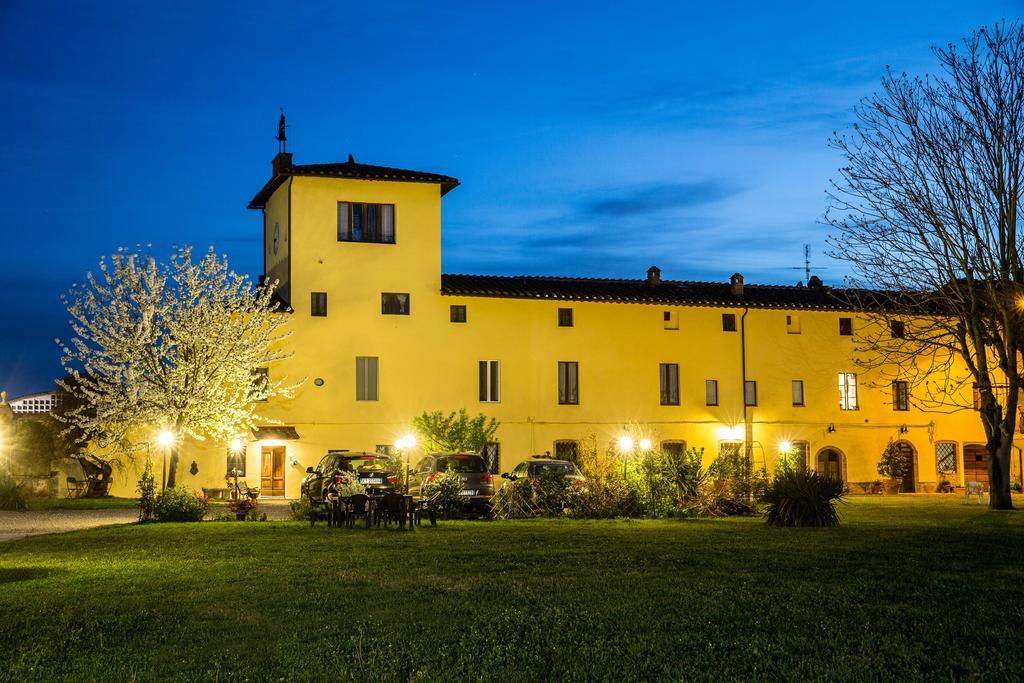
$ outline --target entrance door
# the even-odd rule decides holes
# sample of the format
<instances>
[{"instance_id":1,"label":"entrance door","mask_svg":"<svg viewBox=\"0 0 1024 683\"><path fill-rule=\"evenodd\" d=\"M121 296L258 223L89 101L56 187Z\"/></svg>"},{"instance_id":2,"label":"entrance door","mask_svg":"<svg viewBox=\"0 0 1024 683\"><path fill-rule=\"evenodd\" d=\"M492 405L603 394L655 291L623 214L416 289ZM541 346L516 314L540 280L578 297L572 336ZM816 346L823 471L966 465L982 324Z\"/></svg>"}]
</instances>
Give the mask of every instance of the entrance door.
<instances>
[{"instance_id":1,"label":"entrance door","mask_svg":"<svg viewBox=\"0 0 1024 683\"><path fill-rule=\"evenodd\" d=\"M973 445L965 445L963 449L964 467L964 482L980 482L987 489L989 484L988 461L986 449L983 445L971 444Z\"/></svg>"},{"instance_id":2,"label":"entrance door","mask_svg":"<svg viewBox=\"0 0 1024 683\"><path fill-rule=\"evenodd\" d=\"M817 471L820 475L829 477L838 480L842 480L841 454L837 451L833 449L824 449L817 454Z\"/></svg>"},{"instance_id":3,"label":"entrance door","mask_svg":"<svg viewBox=\"0 0 1024 683\"><path fill-rule=\"evenodd\" d=\"M285 446L263 446L261 452L262 459L261 470L261 495L268 496L284 496Z\"/></svg>"},{"instance_id":4,"label":"entrance door","mask_svg":"<svg viewBox=\"0 0 1024 683\"><path fill-rule=\"evenodd\" d=\"M908 468L903 477L901 483L900 491L906 493L913 493L916 489L916 455L915 450L911 443L904 440L896 442L896 447L904 458L908 464Z\"/></svg>"}]
</instances>

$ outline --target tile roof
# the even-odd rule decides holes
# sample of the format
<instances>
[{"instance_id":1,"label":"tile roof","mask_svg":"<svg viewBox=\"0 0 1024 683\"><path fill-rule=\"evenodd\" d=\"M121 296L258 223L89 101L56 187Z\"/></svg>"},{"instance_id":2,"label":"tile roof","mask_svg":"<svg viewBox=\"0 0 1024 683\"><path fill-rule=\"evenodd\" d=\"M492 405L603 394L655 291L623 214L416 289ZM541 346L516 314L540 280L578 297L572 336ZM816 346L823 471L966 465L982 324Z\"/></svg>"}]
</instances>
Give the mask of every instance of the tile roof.
<instances>
[{"instance_id":1,"label":"tile roof","mask_svg":"<svg viewBox=\"0 0 1024 683\"><path fill-rule=\"evenodd\" d=\"M358 163L350 155L348 161L339 163L290 165L274 175L249 203L248 208L252 209L263 208L275 190L282 185L288 177L299 176L345 178L405 182L435 183L440 185L442 196L459 185L459 181L452 177L438 174Z\"/></svg>"},{"instance_id":2,"label":"tile roof","mask_svg":"<svg viewBox=\"0 0 1024 683\"><path fill-rule=\"evenodd\" d=\"M742 295L733 295L729 282L704 282L661 280L652 285L646 280L528 276L506 276L443 274L441 291L443 295L485 297L700 306L828 310L860 310L871 293L865 290L835 289L825 286L744 285Z\"/></svg>"}]
</instances>

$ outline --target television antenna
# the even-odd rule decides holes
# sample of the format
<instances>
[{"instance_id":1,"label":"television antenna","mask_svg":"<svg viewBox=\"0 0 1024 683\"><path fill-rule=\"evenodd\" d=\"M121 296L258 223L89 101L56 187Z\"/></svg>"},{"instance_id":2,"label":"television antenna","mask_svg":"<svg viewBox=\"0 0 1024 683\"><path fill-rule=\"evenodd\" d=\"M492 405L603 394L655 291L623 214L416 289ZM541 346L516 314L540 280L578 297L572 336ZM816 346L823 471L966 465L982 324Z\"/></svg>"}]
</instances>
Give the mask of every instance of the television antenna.
<instances>
[{"instance_id":1,"label":"television antenna","mask_svg":"<svg viewBox=\"0 0 1024 683\"><path fill-rule=\"evenodd\" d=\"M789 269L798 270L804 270L805 274L805 278L804 283L809 282L811 275L811 257L810 244L805 243L803 246L804 262L804 266L789 267ZM824 270L829 268L820 266L815 268L815 270Z\"/></svg>"}]
</instances>

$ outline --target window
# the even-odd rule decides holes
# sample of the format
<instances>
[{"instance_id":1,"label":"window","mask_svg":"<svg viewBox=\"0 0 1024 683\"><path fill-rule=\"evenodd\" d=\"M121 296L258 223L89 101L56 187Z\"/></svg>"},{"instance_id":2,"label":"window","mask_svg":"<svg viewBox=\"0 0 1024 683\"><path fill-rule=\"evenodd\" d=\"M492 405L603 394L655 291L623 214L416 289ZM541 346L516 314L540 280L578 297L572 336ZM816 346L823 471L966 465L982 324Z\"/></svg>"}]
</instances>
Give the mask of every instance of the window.
<instances>
[{"instance_id":1,"label":"window","mask_svg":"<svg viewBox=\"0 0 1024 683\"><path fill-rule=\"evenodd\" d=\"M717 380L706 380L705 386L706 402L706 406L718 406L718 385Z\"/></svg>"},{"instance_id":2,"label":"window","mask_svg":"<svg viewBox=\"0 0 1024 683\"><path fill-rule=\"evenodd\" d=\"M905 325L903 321L890 321L890 329L892 338L901 339L905 338Z\"/></svg>"},{"instance_id":3,"label":"window","mask_svg":"<svg viewBox=\"0 0 1024 683\"><path fill-rule=\"evenodd\" d=\"M727 332L736 331L736 314L727 313L722 315L722 330Z\"/></svg>"},{"instance_id":4,"label":"window","mask_svg":"<svg viewBox=\"0 0 1024 683\"><path fill-rule=\"evenodd\" d=\"M791 444L791 449L790 453L792 457L792 463L793 463L800 467L807 468L809 465L809 442L805 441L793 441Z\"/></svg>"},{"instance_id":5,"label":"window","mask_svg":"<svg viewBox=\"0 0 1024 683\"><path fill-rule=\"evenodd\" d=\"M661 448L662 452L675 462L679 462L686 450L686 442L681 440L667 440L661 442Z\"/></svg>"},{"instance_id":6,"label":"window","mask_svg":"<svg viewBox=\"0 0 1024 683\"><path fill-rule=\"evenodd\" d=\"M249 393L249 400L261 402L268 400L269 390L269 368L257 368L252 371L251 380L251 385Z\"/></svg>"},{"instance_id":7,"label":"window","mask_svg":"<svg viewBox=\"0 0 1024 683\"><path fill-rule=\"evenodd\" d=\"M909 399L908 382L896 380L892 382L892 392L893 410L898 411L909 411Z\"/></svg>"},{"instance_id":8,"label":"window","mask_svg":"<svg viewBox=\"0 0 1024 683\"><path fill-rule=\"evenodd\" d=\"M839 318L839 334L842 336L852 336L853 332L853 322L852 318L845 318Z\"/></svg>"},{"instance_id":9,"label":"window","mask_svg":"<svg viewBox=\"0 0 1024 683\"><path fill-rule=\"evenodd\" d=\"M841 410L858 410L857 384L857 375L854 373L838 373L839 404Z\"/></svg>"},{"instance_id":10,"label":"window","mask_svg":"<svg viewBox=\"0 0 1024 683\"><path fill-rule=\"evenodd\" d=\"M747 406L757 406L757 386L756 381L748 380L744 380L744 404Z\"/></svg>"},{"instance_id":11,"label":"window","mask_svg":"<svg viewBox=\"0 0 1024 683\"><path fill-rule=\"evenodd\" d=\"M955 473L957 470L957 444L954 442L938 442L936 445L936 451L937 473L944 474Z\"/></svg>"},{"instance_id":12,"label":"window","mask_svg":"<svg viewBox=\"0 0 1024 683\"><path fill-rule=\"evenodd\" d=\"M558 326L563 327L574 327L573 308L558 308Z\"/></svg>"},{"instance_id":13,"label":"window","mask_svg":"<svg viewBox=\"0 0 1024 683\"><path fill-rule=\"evenodd\" d=\"M578 393L578 362L558 362L558 404L573 405L578 404L579 400Z\"/></svg>"},{"instance_id":14,"label":"window","mask_svg":"<svg viewBox=\"0 0 1024 683\"><path fill-rule=\"evenodd\" d=\"M322 317L327 315L327 294L323 292L311 292L311 315L313 316Z\"/></svg>"},{"instance_id":15,"label":"window","mask_svg":"<svg viewBox=\"0 0 1024 683\"><path fill-rule=\"evenodd\" d=\"M381 454L391 456L394 450L394 446L390 444L379 444L375 446L375 452Z\"/></svg>"},{"instance_id":16,"label":"window","mask_svg":"<svg viewBox=\"0 0 1024 683\"><path fill-rule=\"evenodd\" d=\"M787 334L800 334L801 330L799 317L795 315L786 315L786 328Z\"/></svg>"},{"instance_id":17,"label":"window","mask_svg":"<svg viewBox=\"0 0 1024 683\"><path fill-rule=\"evenodd\" d=\"M382 243L395 243L394 218L395 208L393 204L377 204L346 202L339 202L337 207L338 215L338 224L337 237L338 241Z\"/></svg>"},{"instance_id":18,"label":"window","mask_svg":"<svg viewBox=\"0 0 1024 683\"><path fill-rule=\"evenodd\" d=\"M499 402L499 362L496 360L483 360L479 362L479 400L482 402Z\"/></svg>"},{"instance_id":19,"label":"window","mask_svg":"<svg viewBox=\"0 0 1024 683\"><path fill-rule=\"evenodd\" d=\"M455 323L467 323L466 307L465 305L450 305L450 322Z\"/></svg>"},{"instance_id":20,"label":"window","mask_svg":"<svg viewBox=\"0 0 1024 683\"><path fill-rule=\"evenodd\" d=\"M804 386L802 380L791 380L792 406L804 406Z\"/></svg>"},{"instance_id":21,"label":"window","mask_svg":"<svg viewBox=\"0 0 1024 683\"><path fill-rule=\"evenodd\" d=\"M578 441L572 440L558 440L554 442L554 456L556 459L567 460L574 463L578 461Z\"/></svg>"},{"instance_id":22,"label":"window","mask_svg":"<svg viewBox=\"0 0 1024 683\"><path fill-rule=\"evenodd\" d=\"M663 312L663 317L664 329L669 330L679 330L679 321L678 312L667 310Z\"/></svg>"},{"instance_id":23,"label":"window","mask_svg":"<svg viewBox=\"0 0 1024 683\"><path fill-rule=\"evenodd\" d=\"M679 405L679 368L678 364L672 363L662 363L660 366L660 399L661 405Z\"/></svg>"},{"instance_id":24,"label":"window","mask_svg":"<svg viewBox=\"0 0 1024 683\"><path fill-rule=\"evenodd\" d=\"M233 479L235 476L242 477L246 477L246 460L244 447L240 452L235 452L228 448L226 458L226 475Z\"/></svg>"},{"instance_id":25,"label":"window","mask_svg":"<svg viewBox=\"0 0 1024 683\"><path fill-rule=\"evenodd\" d=\"M387 315L409 315L409 293L382 293L381 298L382 314Z\"/></svg>"},{"instance_id":26,"label":"window","mask_svg":"<svg viewBox=\"0 0 1024 683\"><path fill-rule=\"evenodd\" d=\"M719 458L734 458L738 457L740 453L740 449L742 445L742 441L719 441Z\"/></svg>"},{"instance_id":27,"label":"window","mask_svg":"<svg viewBox=\"0 0 1024 683\"><path fill-rule=\"evenodd\" d=\"M501 474L500 461L500 444L496 442L489 442L484 447L482 451L482 456L485 462L488 471L492 474Z\"/></svg>"},{"instance_id":28,"label":"window","mask_svg":"<svg viewBox=\"0 0 1024 683\"><path fill-rule=\"evenodd\" d=\"M377 357L356 357L356 400L363 401L374 401L378 400L378 367L379 363Z\"/></svg>"}]
</instances>

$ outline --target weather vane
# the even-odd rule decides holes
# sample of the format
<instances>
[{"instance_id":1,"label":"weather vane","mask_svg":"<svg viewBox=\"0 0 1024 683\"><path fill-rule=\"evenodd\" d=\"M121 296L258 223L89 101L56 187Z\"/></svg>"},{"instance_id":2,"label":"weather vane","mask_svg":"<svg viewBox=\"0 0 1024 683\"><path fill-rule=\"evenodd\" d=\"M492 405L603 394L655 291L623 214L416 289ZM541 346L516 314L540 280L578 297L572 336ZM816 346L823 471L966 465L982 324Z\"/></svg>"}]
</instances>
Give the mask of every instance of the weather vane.
<instances>
[{"instance_id":1,"label":"weather vane","mask_svg":"<svg viewBox=\"0 0 1024 683\"><path fill-rule=\"evenodd\" d=\"M283 110L281 107L280 112L280 116L278 124L278 131L276 139L279 143L279 153L286 151L286 144L287 140L286 133L286 128L288 127Z\"/></svg>"}]
</instances>

